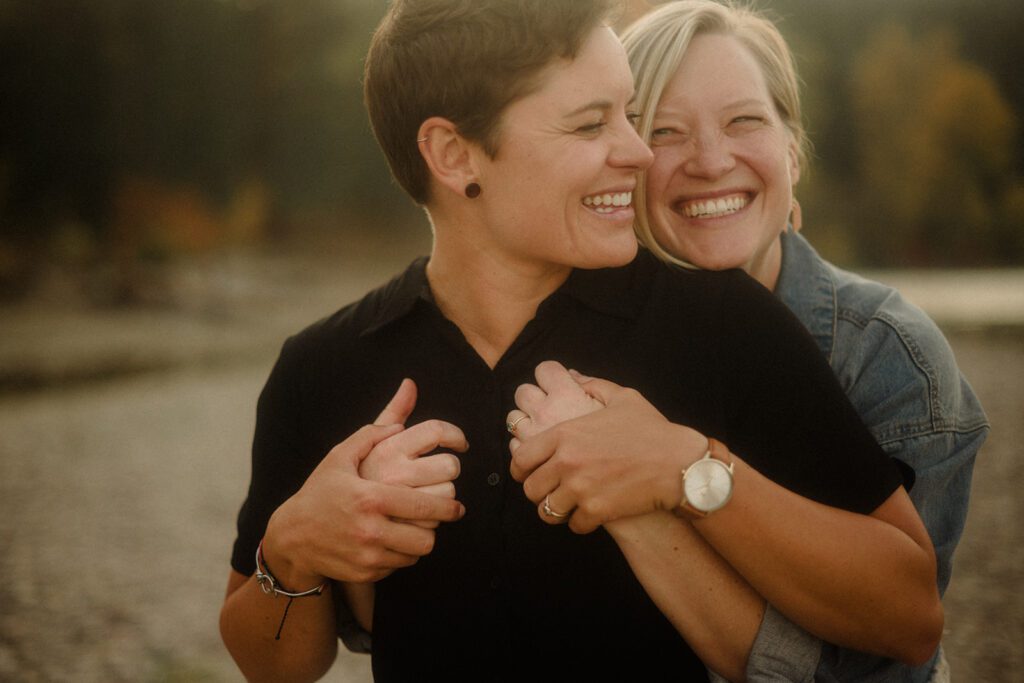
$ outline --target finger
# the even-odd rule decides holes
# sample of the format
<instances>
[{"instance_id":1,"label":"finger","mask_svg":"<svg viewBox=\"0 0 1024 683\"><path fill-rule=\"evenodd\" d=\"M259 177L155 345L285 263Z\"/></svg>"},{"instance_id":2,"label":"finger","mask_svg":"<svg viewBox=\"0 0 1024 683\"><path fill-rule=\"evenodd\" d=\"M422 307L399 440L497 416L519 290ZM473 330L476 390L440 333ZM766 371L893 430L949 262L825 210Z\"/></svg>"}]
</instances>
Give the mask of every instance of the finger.
<instances>
[{"instance_id":1,"label":"finger","mask_svg":"<svg viewBox=\"0 0 1024 683\"><path fill-rule=\"evenodd\" d=\"M574 533L581 534L587 534L593 532L600 525L595 520L577 510L568 521L570 528Z\"/></svg>"},{"instance_id":2,"label":"finger","mask_svg":"<svg viewBox=\"0 0 1024 683\"><path fill-rule=\"evenodd\" d=\"M357 467L375 447L401 431L401 425L366 425L358 430L346 439L332 448L322 464L329 462L335 462L340 459L347 460L352 467Z\"/></svg>"},{"instance_id":3,"label":"finger","mask_svg":"<svg viewBox=\"0 0 1024 683\"><path fill-rule=\"evenodd\" d=\"M622 392L624 388L617 384L608 380L593 378L588 378L585 382L580 385L586 393L607 406Z\"/></svg>"},{"instance_id":4,"label":"finger","mask_svg":"<svg viewBox=\"0 0 1024 683\"><path fill-rule=\"evenodd\" d=\"M455 498L456 492L455 485L451 482L445 482L443 483L435 484L418 487L415 489L420 492L451 499Z\"/></svg>"},{"instance_id":5,"label":"finger","mask_svg":"<svg viewBox=\"0 0 1024 683\"><path fill-rule=\"evenodd\" d=\"M530 421L529 416L526 412L518 409L513 409L506 415L506 430L515 437L519 435L521 428L526 428L526 424Z\"/></svg>"},{"instance_id":6,"label":"finger","mask_svg":"<svg viewBox=\"0 0 1024 683\"><path fill-rule=\"evenodd\" d=\"M528 476L523 482L523 490L528 499L536 503L542 502L546 495L558 488L562 484L560 473L553 464L545 463ZM565 501L567 494L563 488L559 502L575 504L575 501Z\"/></svg>"},{"instance_id":7,"label":"finger","mask_svg":"<svg viewBox=\"0 0 1024 683\"><path fill-rule=\"evenodd\" d=\"M377 425L405 424L415 407L417 396L417 387L413 380L406 378L401 383L395 394L373 423Z\"/></svg>"},{"instance_id":8,"label":"finger","mask_svg":"<svg viewBox=\"0 0 1024 683\"><path fill-rule=\"evenodd\" d=\"M573 514L573 508L568 506L562 507L555 502L553 492L545 496L543 500L538 504L538 514L543 521L551 525L557 525L569 523Z\"/></svg>"},{"instance_id":9,"label":"finger","mask_svg":"<svg viewBox=\"0 0 1024 683\"><path fill-rule=\"evenodd\" d=\"M441 523L436 521L422 520L405 520L397 519L394 521L411 524L424 529L433 530L437 529Z\"/></svg>"},{"instance_id":10,"label":"finger","mask_svg":"<svg viewBox=\"0 0 1024 683\"><path fill-rule=\"evenodd\" d=\"M382 529L381 541L384 548L393 552L418 558L428 554L433 549L435 537L434 531L406 522L391 520L386 523Z\"/></svg>"},{"instance_id":11,"label":"finger","mask_svg":"<svg viewBox=\"0 0 1024 683\"><path fill-rule=\"evenodd\" d=\"M417 487L415 490L419 492L450 499L454 499L456 493L454 485L449 482ZM420 527L426 529L436 529L441 523L435 520L406 520L396 519L396 521L403 521Z\"/></svg>"},{"instance_id":12,"label":"finger","mask_svg":"<svg viewBox=\"0 0 1024 683\"><path fill-rule=\"evenodd\" d=\"M570 368L568 371L570 375L578 384L582 384L592 379L592 377L584 375L581 373L574 369Z\"/></svg>"},{"instance_id":13,"label":"finger","mask_svg":"<svg viewBox=\"0 0 1024 683\"><path fill-rule=\"evenodd\" d=\"M389 486L380 509L381 513L389 517L410 520L429 520L445 522L457 521L465 514L465 508L461 503L455 500L422 492L417 490L398 486Z\"/></svg>"},{"instance_id":14,"label":"finger","mask_svg":"<svg viewBox=\"0 0 1024 683\"><path fill-rule=\"evenodd\" d=\"M566 392L570 395L579 391L579 386L562 364L556 361L544 361L537 366L535 374L539 387L548 394Z\"/></svg>"},{"instance_id":15,"label":"finger","mask_svg":"<svg viewBox=\"0 0 1024 683\"><path fill-rule=\"evenodd\" d=\"M424 456L408 462L403 468L402 481L388 481L383 483L399 484L416 488L422 492L426 486L449 484L460 475L460 462L453 454L442 453L431 456Z\"/></svg>"},{"instance_id":16,"label":"finger","mask_svg":"<svg viewBox=\"0 0 1024 683\"><path fill-rule=\"evenodd\" d=\"M467 450L469 445L461 429L450 423L440 420L427 420L402 431L381 442L377 448L384 449L384 453L388 455L403 455L408 458L415 458L440 447L460 452Z\"/></svg>"},{"instance_id":17,"label":"finger","mask_svg":"<svg viewBox=\"0 0 1024 683\"><path fill-rule=\"evenodd\" d=\"M514 437L510 440L509 445L510 453L514 455L521 444L521 442L518 438Z\"/></svg>"},{"instance_id":18,"label":"finger","mask_svg":"<svg viewBox=\"0 0 1024 683\"><path fill-rule=\"evenodd\" d=\"M547 397L547 393L534 384L527 383L519 386L515 391L514 398L517 407L528 414L532 414L532 409L544 401Z\"/></svg>"},{"instance_id":19,"label":"finger","mask_svg":"<svg viewBox=\"0 0 1024 683\"><path fill-rule=\"evenodd\" d=\"M522 482L536 469L547 461L556 451L558 442L557 435L557 430L549 429L536 434L528 441L521 441L512 455L510 466L510 473L515 480Z\"/></svg>"}]
</instances>

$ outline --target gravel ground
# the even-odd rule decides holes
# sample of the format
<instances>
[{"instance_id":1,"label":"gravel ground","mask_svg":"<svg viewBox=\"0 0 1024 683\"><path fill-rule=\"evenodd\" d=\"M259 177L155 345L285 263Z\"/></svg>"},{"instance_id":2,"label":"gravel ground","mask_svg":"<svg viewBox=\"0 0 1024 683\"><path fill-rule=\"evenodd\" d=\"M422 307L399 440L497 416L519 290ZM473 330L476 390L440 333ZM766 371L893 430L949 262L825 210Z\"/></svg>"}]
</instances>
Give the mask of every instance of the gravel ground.
<instances>
[{"instance_id":1,"label":"gravel ground","mask_svg":"<svg viewBox=\"0 0 1024 683\"><path fill-rule=\"evenodd\" d=\"M282 337L383 277L375 266L349 263L342 271L306 263L300 267L282 260L233 262L213 298L217 306L113 313L86 312L53 303L0 311L0 500L0 681L231 681L241 679L220 643L217 628L236 511L245 491L255 400ZM947 631L944 639L956 680L1010 681L1024 666L1024 595L1017 589L1024 577L1024 462L1017 456L1024 434L1024 331L953 330L949 334L962 368L978 392L992 420L993 432L977 463L970 516L947 599ZM343 654L328 680L369 681L367 658ZM125 377L116 371L123 366L134 371Z\"/></svg>"}]
</instances>

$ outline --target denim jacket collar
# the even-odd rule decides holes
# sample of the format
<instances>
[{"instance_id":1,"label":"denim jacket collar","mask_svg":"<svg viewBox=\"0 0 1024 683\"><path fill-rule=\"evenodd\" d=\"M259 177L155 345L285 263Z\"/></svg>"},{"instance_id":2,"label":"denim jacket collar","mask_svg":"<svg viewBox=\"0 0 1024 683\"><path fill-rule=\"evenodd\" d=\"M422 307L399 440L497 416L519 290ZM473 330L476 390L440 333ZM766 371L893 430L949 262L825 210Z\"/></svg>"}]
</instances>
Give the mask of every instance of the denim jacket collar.
<instances>
[{"instance_id":1,"label":"denim jacket collar","mask_svg":"<svg viewBox=\"0 0 1024 683\"><path fill-rule=\"evenodd\" d=\"M830 271L814 249L802 236L789 228L781 237L782 253L782 264L775 290L776 296L794 312L807 328L821 351L831 364L833 356L837 318L837 304L836 283Z\"/></svg>"}]
</instances>

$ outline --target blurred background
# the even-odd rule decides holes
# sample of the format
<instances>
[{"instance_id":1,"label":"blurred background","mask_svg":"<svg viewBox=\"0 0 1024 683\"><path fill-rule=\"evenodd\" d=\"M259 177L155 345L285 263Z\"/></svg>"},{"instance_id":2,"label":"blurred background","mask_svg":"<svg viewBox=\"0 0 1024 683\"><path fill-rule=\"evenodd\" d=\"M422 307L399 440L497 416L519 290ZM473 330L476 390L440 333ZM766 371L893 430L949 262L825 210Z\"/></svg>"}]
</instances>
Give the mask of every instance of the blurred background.
<instances>
[{"instance_id":1,"label":"blurred background","mask_svg":"<svg viewBox=\"0 0 1024 683\"><path fill-rule=\"evenodd\" d=\"M362 58L386 0L0 0L0 680L235 680L239 677L219 642L216 625L237 508L244 496L255 399L283 337L364 293L430 246L426 219L391 182L360 102ZM807 125L814 145L811 168L798 187L806 234L828 258L900 287L939 321L993 421L993 434L979 458L970 518L947 600L947 646L957 680L1010 680L1024 665L1024 599L1015 587L1024 577L1024 478L1017 445L1024 441L1024 64L1024 3L1011 0L764 0L798 55ZM344 655L332 675L337 680L367 680L367 660ZM657 3L631 2L630 17Z\"/></svg>"}]
</instances>

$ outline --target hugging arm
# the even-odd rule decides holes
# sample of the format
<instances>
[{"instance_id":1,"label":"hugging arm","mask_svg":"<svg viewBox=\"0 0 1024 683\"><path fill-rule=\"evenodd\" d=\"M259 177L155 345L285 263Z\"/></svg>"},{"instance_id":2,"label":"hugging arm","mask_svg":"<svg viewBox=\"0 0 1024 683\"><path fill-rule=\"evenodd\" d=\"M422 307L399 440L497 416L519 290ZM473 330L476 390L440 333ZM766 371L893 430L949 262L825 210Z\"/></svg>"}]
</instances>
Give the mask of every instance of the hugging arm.
<instances>
[{"instance_id":1,"label":"hugging arm","mask_svg":"<svg viewBox=\"0 0 1024 683\"><path fill-rule=\"evenodd\" d=\"M798 496L765 478L735 455L735 494L728 506L705 519L691 522L674 520L709 546L704 552L719 562L698 562L695 566L655 560L659 550L634 529L632 547L622 545L629 531L616 526L643 512L676 507L681 497L679 472L703 453L702 437L686 427L670 423L637 393L596 379L584 384L607 407L528 437L515 450L513 472L531 498L539 501L550 494L553 507L565 510L575 506L573 529L586 532L603 523L617 540L658 605L678 627L689 614L701 608L722 615L721 591L687 592L686 588L712 577L739 597L742 637L734 634L723 664L714 665L716 654L698 648L702 627L682 633L714 670L733 677L743 669L767 599L821 637L862 649L913 660L929 657L941 626L941 609L934 589L934 561L930 544L901 488L870 517L840 510ZM638 480L635 470L652 470L658 474ZM743 600L742 590L756 590L757 600ZM738 617L723 614L724 630ZM731 641L716 638L711 650ZM743 577L739 590L734 577ZM668 544L664 556L676 546Z\"/></svg>"}]
</instances>

